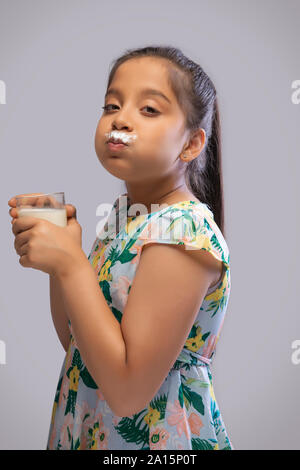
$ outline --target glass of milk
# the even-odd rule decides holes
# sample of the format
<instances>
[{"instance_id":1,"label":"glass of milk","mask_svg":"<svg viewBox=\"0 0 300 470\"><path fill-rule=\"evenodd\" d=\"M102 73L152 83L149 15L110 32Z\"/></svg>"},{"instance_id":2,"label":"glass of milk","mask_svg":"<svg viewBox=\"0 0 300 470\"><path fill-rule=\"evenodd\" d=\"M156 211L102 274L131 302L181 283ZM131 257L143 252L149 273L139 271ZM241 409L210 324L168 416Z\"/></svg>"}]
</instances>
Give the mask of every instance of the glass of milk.
<instances>
[{"instance_id":1,"label":"glass of milk","mask_svg":"<svg viewBox=\"0 0 300 470\"><path fill-rule=\"evenodd\" d=\"M35 217L47 220L61 227L67 226L67 215L65 205L65 197L64 192L57 192L53 193L44 193L32 195L24 195L16 197L16 208L18 213L18 217L22 217L26 216Z\"/></svg>"}]
</instances>

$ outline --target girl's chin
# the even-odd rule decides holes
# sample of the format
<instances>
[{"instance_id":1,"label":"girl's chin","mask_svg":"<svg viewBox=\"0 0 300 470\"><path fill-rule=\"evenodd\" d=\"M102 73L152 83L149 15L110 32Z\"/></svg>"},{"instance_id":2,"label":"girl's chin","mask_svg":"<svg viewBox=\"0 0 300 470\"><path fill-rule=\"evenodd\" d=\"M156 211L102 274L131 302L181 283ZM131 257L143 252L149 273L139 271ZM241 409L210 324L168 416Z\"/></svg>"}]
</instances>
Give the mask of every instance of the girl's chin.
<instances>
[{"instance_id":1,"label":"girl's chin","mask_svg":"<svg viewBox=\"0 0 300 470\"><path fill-rule=\"evenodd\" d=\"M100 162L107 172L120 179L125 180L131 179L132 175L132 171L130 169L126 168L125 162L120 158L116 157L110 157L104 160Z\"/></svg>"}]
</instances>

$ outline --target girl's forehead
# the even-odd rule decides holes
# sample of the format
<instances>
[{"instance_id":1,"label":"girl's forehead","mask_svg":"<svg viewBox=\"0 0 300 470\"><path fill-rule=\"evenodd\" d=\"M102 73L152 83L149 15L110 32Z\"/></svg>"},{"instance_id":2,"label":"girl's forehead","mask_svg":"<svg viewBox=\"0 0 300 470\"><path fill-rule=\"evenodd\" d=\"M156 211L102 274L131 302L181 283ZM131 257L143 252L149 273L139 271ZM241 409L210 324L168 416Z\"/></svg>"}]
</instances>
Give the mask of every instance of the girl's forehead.
<instances>
[{"instance_id":1,"label":"girl's forehead","mask_svg":"<svg viewBox=\"0 0 300 470\"><path fill-rule=\"evenodd\" d=\"M156 67L165 68L169 62L164 58L160 57L148 56L149 57L146 56L142 57L137 57L131 58L123 62L119 67L126 67L124 66L131 67Z\"/></svg>"},{"instance_id":2,"label":"girl's forehead","mask_svg":"<svg viewBox=\"0 0 300 470\"><path fill-rule=\"evenodd\" d=\"M145 58L136 58L128 60L123 63L119 65L115 72L113 80L119 78L134 74L134 80L136 81L148 79L148 80L152 80L158 83L162 83L168 86L168 68L166 63L159 59L147 57Z\"/></svg>"},{"instance_id":3,"label":"girl's forehead","mask_svg":"<svg viewBox=\"0 0 300 470\"><path fill-rule=\"evenodd\" d=\"M142 60L145 58L140 58L138 59L134 58L123 63L118 67L110 84L109 89L114 88L123 88L127 89L132 85L137 92L144 89L155 89L165 94L170 97L170 99L174 100L173 92L169 82L169 75L167 67L158 60ZM144 59L151 59L147 57Z\"/></svg>"}]
</instances>

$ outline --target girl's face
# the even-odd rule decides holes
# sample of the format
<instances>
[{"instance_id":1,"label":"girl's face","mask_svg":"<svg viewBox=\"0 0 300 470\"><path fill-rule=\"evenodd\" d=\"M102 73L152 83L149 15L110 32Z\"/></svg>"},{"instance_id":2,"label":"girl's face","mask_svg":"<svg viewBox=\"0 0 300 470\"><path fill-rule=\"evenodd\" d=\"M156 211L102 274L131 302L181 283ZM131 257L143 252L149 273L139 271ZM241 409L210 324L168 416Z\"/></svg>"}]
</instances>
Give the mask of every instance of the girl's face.
<instances>
[{"instance_id":1,"label":"girl's face","mask_svg":"<svg viewBox=\"0 0 300 470\"><path fill-rule=\"evenodd\" d=\"M106 170L115 176L127 182L154 182L178 172L178 165L182 168L184 164L179 157L188 138L188 133L185 129L185 118L168 83L168 74L165 60L151 57L143 57L128 60L119 66L109 87L108 92L113 89L118 91L105 95L105 105L108 109L104 110L97 127L95 137L95 149L99 160ZM122 150L114 151L108 147L106 134L113 130L121 131L129 135L134 135L138 137ZM148 89L157 90L167 98L144 91Z\"/></svg>"}]
</instances>

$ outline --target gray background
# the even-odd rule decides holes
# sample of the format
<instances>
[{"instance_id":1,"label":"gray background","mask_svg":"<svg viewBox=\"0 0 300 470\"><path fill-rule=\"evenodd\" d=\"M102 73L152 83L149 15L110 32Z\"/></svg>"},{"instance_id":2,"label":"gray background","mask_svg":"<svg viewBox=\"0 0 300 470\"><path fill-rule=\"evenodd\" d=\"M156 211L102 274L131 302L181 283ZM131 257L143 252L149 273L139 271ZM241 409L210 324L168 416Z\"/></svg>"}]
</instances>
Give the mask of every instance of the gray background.
<instances>
[{"instance_id":1,"label":"gray background","mask_svg":"<svg viewBox=\"0 0 300 470\"><path fill-rule=\"evenodd\" d=\"M231 254L232 289L227 312L212 368L215 393L229 435L236 449L300 449L299 402L300 366L292 362L292 341L299 338L299 210L299 125L300 105L291 103L292 82L300 78L299 42L300 1L272 0L144 1L32 1L0 0L0 79L5 81L7 89L6 104L0 106L0 166L1 249L0 337L6 344L6 364L0 365L0 449L45 449L55 391L64 354L52 323L49 300L48 275L40 271L21 267L14 249L7 200L14 195L29 192L65 191L67 201L77 207L79 221L83 228L83 247L87 256L96 235L96 207L103 202L111 202L124 191L124 183L106 172L98 161L94 148L94 135L104 100L105 86L110 63L128 48L161 43L178 47L193 60L199 62L215 83L219 96L222 124L225 208L227 239Z\"/></svg>"}]
</instances>

